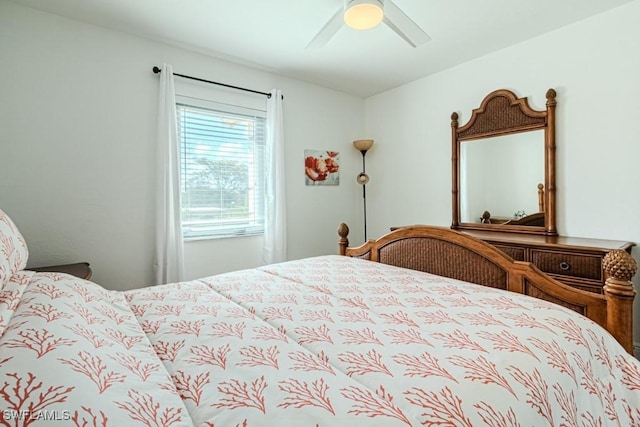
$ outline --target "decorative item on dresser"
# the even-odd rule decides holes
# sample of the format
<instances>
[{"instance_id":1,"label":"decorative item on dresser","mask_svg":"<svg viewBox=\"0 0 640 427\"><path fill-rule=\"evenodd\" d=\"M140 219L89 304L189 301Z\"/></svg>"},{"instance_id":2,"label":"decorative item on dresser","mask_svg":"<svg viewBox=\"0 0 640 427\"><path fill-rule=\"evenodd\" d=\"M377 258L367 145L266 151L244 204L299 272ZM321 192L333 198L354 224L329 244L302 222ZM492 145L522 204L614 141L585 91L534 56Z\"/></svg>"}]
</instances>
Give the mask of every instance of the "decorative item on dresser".
<instances>
[{"instance_id":1,"label":"decorative item on dresser","mask_svg":"<svg viewBox=\"0 0 640 427\"><path fill-rule=\"evenodd\" d=\"M587 291L602 294L606 278L603 268L603 259L610 251L619 249L631 254L632 242L558 236L556 218L556 167L555 154L556 144L555 131L558 125L555 118L556 94L554 88L546 92L546 110L538 111L531 108L526 97L519 98L509 90L501 89L490 93L472 113L467 124L458 128L458 113L452 113L452 228L492 244L515 260L530 262L562 283ZM478 182L491 182L492 185L477 185ZM532 190L535 186L538 190L537 196ZM501 171L500 165L510 166ZM517 205L509 203L518 199ZM490 200L489 206L481 205ZM530 208L522 209L524 203ZM512 218L507 216L516 211ZM496 145L501 151L495 152Z\"/></svg>"}]
</instances>

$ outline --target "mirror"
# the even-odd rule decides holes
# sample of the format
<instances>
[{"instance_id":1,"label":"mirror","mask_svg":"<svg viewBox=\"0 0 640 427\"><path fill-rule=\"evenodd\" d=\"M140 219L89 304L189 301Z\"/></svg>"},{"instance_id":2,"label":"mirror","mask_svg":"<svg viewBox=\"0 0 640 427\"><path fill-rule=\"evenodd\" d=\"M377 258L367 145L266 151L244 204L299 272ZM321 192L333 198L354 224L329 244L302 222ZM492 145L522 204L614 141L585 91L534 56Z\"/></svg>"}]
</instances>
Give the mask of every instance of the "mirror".
<instances>
[{"instance_id":1,"label":"mirror","mask_svg":"<svg viewBox=\"0 0 640 427\"><path fill-rule=\"evenodd\" d=\"M479 108L474 110L468 123L458 129L458 113L452 113L452 161L453 165L452 208L452 228L503 231L536 234L557 235L555 216L555 92L552 88L547 93L547 110L537 111L530 108L526 98L517 98L513 92L506 90L494 91L483 100Z\"/></svg>"},{"instance_id":2,"label":"mirror","mask_svg":"<svg viewBox=\"0 0 640 427\"><path fill-rule=\"evenodd\" d=\"M510 222L544 210L540 203L538 195L538 185L544 183L544 133L540 130L462 142L460 146L460 208L461 222L466 223L481 222L494 224Z\"/></svg>"}]
</instances>

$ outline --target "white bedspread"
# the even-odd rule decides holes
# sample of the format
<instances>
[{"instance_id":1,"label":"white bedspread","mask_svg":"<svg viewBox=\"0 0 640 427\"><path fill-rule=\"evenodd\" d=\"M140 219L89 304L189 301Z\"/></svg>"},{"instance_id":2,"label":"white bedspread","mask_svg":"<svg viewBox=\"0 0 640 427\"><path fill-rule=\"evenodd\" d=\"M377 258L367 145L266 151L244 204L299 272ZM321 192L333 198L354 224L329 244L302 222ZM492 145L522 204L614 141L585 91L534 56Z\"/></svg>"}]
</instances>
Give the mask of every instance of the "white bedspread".
<instances>
[{"instance_id":1,"label":"white bedspread","mask_svg":"<svg viewBox=\"0 0 640 427\"><path fill-rule=\"evenodd\" d=\"M324 256L220 275L200 280L123 292L107 291L92 283L61 274L18 272L0 292L0 406L0 425L23 425L24 416L32 417L34 425L48 425L44 416L66 418L61 425L236 426L523 426L640 426L640 363L629 355L599 326L570 310L532 298L444 278L347 257Z\"/></svg>"}]
</instances>

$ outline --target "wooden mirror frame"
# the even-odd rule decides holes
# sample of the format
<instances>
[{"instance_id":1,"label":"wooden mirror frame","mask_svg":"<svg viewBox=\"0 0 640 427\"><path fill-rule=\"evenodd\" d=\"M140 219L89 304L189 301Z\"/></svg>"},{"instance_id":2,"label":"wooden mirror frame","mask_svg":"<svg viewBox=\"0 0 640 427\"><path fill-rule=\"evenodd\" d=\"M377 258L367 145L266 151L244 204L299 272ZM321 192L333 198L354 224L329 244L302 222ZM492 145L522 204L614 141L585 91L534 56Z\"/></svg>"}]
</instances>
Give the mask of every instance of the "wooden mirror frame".
<instances>
[{"instance_id":1,"label":"wooden mirror frame","mask_svg":"<svg viewBox=\"0 0 640 427\"><path fill-rule=\"evenodd\" d=\"M542 111L535 110L530 107L526 97L518 98L511 90L501 89L493 92L485 97L478 108L473 110L470 120L462 127L458 128L458 113L454 112L451 116L452 144L452 229L512 232L557 236L556 219L556 162L555 119L556 93L554 89L549 89L546 94L546 110ZM506 224L462 223L460 215L460 142L531 131L544 129L544 192L543 197L545 217L543 226L531 226Z\"/></svg>"}]
</instances>

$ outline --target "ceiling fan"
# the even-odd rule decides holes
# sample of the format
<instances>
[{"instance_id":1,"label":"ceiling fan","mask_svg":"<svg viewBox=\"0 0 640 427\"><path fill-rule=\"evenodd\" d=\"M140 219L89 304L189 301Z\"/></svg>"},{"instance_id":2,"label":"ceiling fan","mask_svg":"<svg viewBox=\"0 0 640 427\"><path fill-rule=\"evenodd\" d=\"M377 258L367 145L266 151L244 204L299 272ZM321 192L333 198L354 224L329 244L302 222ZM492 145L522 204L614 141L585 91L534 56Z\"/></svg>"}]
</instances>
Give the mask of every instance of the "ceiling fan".
<instances>
[{"instance_id":1,"label":"ceiling fan","mask_svg":"<svg viewBox=\"0 0 640 427\"><path fill-rule=\"evenodd\" d=\"M307 46L308 50L324 46L345 24L353 28L362 30L374 27L382 21L414 48L432 39L391 0L344 0L344 4L323 27Z\"/></svg>"}]
</instances>

